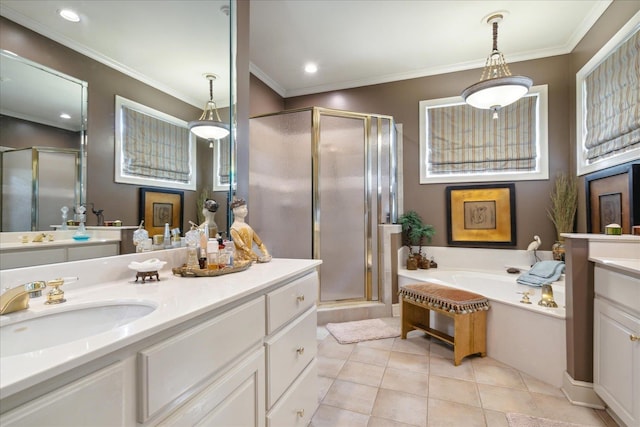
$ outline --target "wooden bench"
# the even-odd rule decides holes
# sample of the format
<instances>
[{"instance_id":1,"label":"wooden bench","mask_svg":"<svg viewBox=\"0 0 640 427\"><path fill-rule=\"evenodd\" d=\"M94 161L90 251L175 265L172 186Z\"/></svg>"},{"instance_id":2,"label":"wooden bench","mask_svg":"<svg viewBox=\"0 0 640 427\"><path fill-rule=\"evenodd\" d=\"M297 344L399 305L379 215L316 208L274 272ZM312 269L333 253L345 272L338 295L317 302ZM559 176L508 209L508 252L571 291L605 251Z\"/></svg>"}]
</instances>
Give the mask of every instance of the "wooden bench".
<instances>
[{"instance_id":1,"label":"wooden bench","mask_svg":"<svg viewBox=\"0 0 640 427\"><path fill-rule=\"evenodd\" d=\"M489 302L487 298L478 294L442 285L430 283L417 283L403 286L399 292L401 303L401 338L406 339L407 333L413 330L420 330L429 335L452 345L454 349L454 365L458 367L465 356L479 353L482 357L486 356L486 315L489 308ZM454 337L443 332L430 327L430 310L452 318L454 322Z\"/></svg>"}]
</instances>

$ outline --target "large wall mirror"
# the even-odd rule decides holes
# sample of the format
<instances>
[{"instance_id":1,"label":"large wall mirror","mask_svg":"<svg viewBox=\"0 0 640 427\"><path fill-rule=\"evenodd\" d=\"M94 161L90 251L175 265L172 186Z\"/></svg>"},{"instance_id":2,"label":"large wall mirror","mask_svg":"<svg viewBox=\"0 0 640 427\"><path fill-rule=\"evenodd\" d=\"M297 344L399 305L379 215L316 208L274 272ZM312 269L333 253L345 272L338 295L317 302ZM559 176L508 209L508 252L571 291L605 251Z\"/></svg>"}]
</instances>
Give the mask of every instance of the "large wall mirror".
<instances>
[{"instance_id":1,"label":"large wall mirror","mask_svg":"<svg viewBox=\"0 0 640 427\"><path fill-rule=\"evenodd\" d=\"M76 203L87 203L104 210L104 220L121 220L124 225L138 225L140 186L114 182L115 98L121 96L186 121L197 120L210 96L209 86L204 74L216 74L214 98L223 121L229 123L232 130L231 136L219 141L197 140L196 191L184 190L184 222L180 228L184 231L190 221L200 221L199 202L202 197L214 198L220 205L215 218L221 231L228 228L228 202L232 196L217 174L233 172L226 179L234 179L234 148L235 46L235 0L191 1L187 0L133 1L118 3L103 0L66 2L80 14L80 23L65 22L58 16L56 2L5 0L0 4L0 42L3 82L6 75L22 87L9 97L2 82L2 150L14 150L42 146L75 149L79 152L76 185L71 192ZM20 141L14 137L4 139L9 127L32 122L52 133L72 133L75 147L59 147L40 136ZM47 98L75 108L69 115L80 118L76 127L59 131L55 124L31 119L33 113L43 113L48 109ZM60 201L42 201L51 204L58 222L49 217L30 228L51 230L48 225L60 223ZM75 85L75 94L58 92L59 83L53 83L54 77ZM39 86L25 78L30 77L46 86L47 95L28 94ZM90 205L86 225L97 225ZM214 157L221 153L229 157L228 161ZM42 203L36 210L39 218L44 210ZM16 67L27 67L28 71L16 71ZM8 111L23 109L20 115ZM220 171L219 165L225 165L226 171ZM2 205L3 219L7 207ZM8 174L3 184L12 177Z\"/></svg>"}]
</instances>

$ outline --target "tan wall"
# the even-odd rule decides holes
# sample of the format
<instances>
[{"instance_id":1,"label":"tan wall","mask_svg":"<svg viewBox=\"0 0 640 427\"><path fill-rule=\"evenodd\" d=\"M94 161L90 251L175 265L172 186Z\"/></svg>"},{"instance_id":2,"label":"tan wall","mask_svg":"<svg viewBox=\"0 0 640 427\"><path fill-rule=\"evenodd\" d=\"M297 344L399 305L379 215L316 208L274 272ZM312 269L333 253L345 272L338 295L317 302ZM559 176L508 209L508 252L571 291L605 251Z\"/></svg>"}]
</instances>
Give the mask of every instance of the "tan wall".
<instances>
[{"instance_id":1,"label":"tan wall","mask_svg":"<svg viewBox=\"0 0 640 427\"><path fill-rule=\"evenodd\" d=\"M525 249L535 234L541 236L544 250L550 250L556 236L555 229L546 212L554 176L559 172L575 172L575 74L580 63L584 64L639 8L640 2L615 1L578 46L576 53L510 64L512 73L530 76L536 85L547 84L549 97L549 181L516 181L516 201L517 249ZM456 96L466 87L479 79L482 70L473 70L439 75L284 99L284 109L290 109L313 106L391 115L404 126L404 171L404 210L415 210L429 223L435 226L437 232L432 244L442 246L447 244L445 193L446 184L419 185L419 104L421 100ZM253 76L251 81L252 107L260 113L277 111L264 111L265 107L276 108L279 104L271 98L278 95L264 90L262 82ZM586 232L584 195L579 205L579 219L577 231Z\"/></svg>"},{"instance_id":2,"label":"tan wall","mask_svg":"<svg viewBox=\"0 0 640 427\"><path fill-rule=\"evenodd\" d=\"M199 117L201 109L194 107L140 82L29 30L0 16L0 48L10 50L18 55L88 82L88 124L87 201L94 203L96 207L103 208L106 220L121 219L125 225L138 224L139 186L114 183L115 140L114 136L115 118L115 98L116 94L143 104L186 121ZM198 148L198 170L197 183L199 189L206 185L210 188L212 183L211 160L211 152L207 145L201 144ZM197 191L184 191L184 224L180 227L184 230L189 220L197 221L196 210ZM98 219L93 215L88 215L88 225L94 225Z\"/></svg>"}]
</instances>

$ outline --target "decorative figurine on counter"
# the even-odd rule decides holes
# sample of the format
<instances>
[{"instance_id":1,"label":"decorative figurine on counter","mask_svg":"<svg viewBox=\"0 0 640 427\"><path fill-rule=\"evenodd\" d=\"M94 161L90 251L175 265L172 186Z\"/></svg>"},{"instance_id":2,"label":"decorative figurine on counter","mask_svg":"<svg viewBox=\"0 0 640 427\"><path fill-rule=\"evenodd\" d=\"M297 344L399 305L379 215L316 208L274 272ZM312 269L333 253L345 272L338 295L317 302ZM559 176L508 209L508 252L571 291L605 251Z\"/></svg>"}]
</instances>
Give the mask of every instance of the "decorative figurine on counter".
<instances>
[{"instance_id":1,"label":"decorative figurine on counter","mask_svg":"<svg viewBox=\"0 0 640 427\"><path fill-rule=\"evenodd\" d=\"M235 259L240 261L247 260L251 260L263 263L269 262L272 258L265 246L259 237L249 225L245 223L245 218L248 212L246 201L242 199L235 199L230 206L234 215L234 221L231 226L230 233L235 246ZM262 252L262 256L258 256L253 250L254 242L258 247L258 249Z\"/></svg>"},{"instance_id":2,"label":"decorative figurine on counter","mask_svg":"<svg viewBox=\"0 0 640 427\"><path fill-rule=\"evenodd\" d=\"M97 226L104 226L104 217L103 213L104 209L95 209L94 203L90 203L92 207L92 211L97 217Z\"/></svg>"},{"instance_id":3,"label":"decorative figurine on counter","mask_svg":"<svg viewBox=\"0 0 640 427\"><path fill-rule=\"evenodd\" d=\"M205 219L204 223L199 226L204 227L204 224L208 224L208 238L216 238L218 233L218 229L217 225L215 221L215 213L217 212L219 205L215 200L211 199L207 199L203 205L202 213Z\"/></svg>"},{"instance_id":4,"label":"decorative figurine on counter","mask_svg":"<svg viewBox=\"0 0 640 427\"><path fill-rule=\"evenodd\" d=\"M67 221L69 208L67 206L63 206L61 209L62 215L62 219L61 230L68 230L68 228Z\"/></svg>"}]
</instances>

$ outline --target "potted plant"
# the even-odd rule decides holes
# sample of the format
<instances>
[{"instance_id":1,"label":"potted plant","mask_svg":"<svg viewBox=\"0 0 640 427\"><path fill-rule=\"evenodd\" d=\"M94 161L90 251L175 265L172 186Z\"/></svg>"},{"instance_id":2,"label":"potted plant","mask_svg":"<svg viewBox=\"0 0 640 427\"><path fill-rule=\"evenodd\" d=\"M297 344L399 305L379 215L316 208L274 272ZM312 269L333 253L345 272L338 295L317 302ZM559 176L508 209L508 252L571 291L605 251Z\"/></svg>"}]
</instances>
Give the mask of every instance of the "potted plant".
<instances>
[{"instance_id":1,"label":"potted plant","mask_svg":"<svg viewBox=\"0 0 640 427\"><path fill-rule=\"evenodd\" d=\"M561 234L573 231L577 205L578 191L576 178L560 172L556 178L554 188L550 196L551 202L551 207L547 211L548 216L555 226L557 235L556 240L552 247L552 252L554 260L559 260L564 261L565 256L564 243L564 239Z\"/></svg>"},{"instance_id":2,"label":"potted plant","mask_svg":"<svg viewBox=\"0 0 640 427\"><path fill-rule=\"evenodd\" d=\"M402 226L403 246L408 246L409 252L409 256L407 262L407 269L415 269L419 266L421 268L429 268L430 261L422 254L422 248L426 241L430 242L435 232L433 225L425 224L419 214L414 211L408 211L400 216L398 222ZM418 252L413 252L413 246L418 246Z\"/></svg>"}]
</instances>

